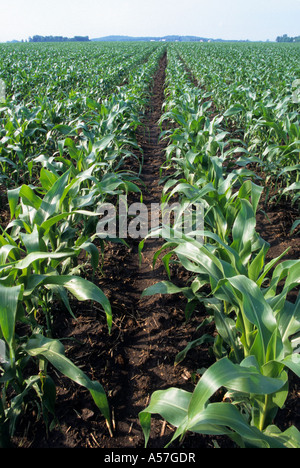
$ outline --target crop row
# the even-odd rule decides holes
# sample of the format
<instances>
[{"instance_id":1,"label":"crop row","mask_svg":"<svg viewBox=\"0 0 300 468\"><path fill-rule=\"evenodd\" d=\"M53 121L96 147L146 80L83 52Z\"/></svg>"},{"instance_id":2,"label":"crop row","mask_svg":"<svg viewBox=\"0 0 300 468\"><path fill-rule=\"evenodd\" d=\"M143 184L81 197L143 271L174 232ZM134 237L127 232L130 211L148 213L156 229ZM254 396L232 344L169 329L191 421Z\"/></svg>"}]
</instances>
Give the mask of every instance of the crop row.
<instances>
[{"instance_id":1,"label":"crop row","mask_svg":"<svg viewBox=\"0 0 300 468\"><path fill-rule=\"evenodd\" d=\"M134 132L139 123L162 49L154 48L147 61L134 67L131 71L132 59L125 63L122 73L127 70L127 83L108 95L96 94L94 98L86 97L77 110L71 98L50 100L50 110L45 102L36 108L27 100L19 106L11 102L4 103L1 114L3 136L1 140L2 161L16 169L18 176L7 191L11 220L0 235L0 342L1 352L0 446L7 446L15 431L19 416L36 404L47 425L56 424L55 409L55 384L48 370L52 366L69 378L88 389L111 431L110 410L104 389L100 383L92 380L66 357L62 342L51 335L56 312L55 304L59 303L73 315L70 298L80 301L93 301L99 303L106 317L109 333L112 325L112 312L110 302L99 287L84 277L87 263L96 271L99 266L105 243L97 238L97 207L117 194L140 191L136 184L140 172L126 171L123 166L127 159L142 161ZM52 119L53 106L60 122ZM13 180L14 171L3 172ZM93 89L99 85L96 78Z\"/></svg>"},{"instance_id":2,"label":"crop row","mask_svg":"<svg viewBox=\"0 0 300 468\"><path fill-rule=\"evenodd\" d=\"M231 112L219 113L212 112L211 92L206 92L192 83L191 78L177 52L179 48L171 47L168 51L167 83L164 110L160 123L169 125L160 137L168 139L169 144L166 150L166 162L162 167L164 185L162 202L179 201L179 213L175 213L173 231L161 225L158 232L166 242L154 257L154 264L159 255L164 254L162 259L170 280L157 283L144 291L143 295L162 294L184 294L187 300L186 319L197 313L198 304L206 305L207 316L200 326L213 322L216 326L214 335L204 334L178 354L176 362L181 362L193 347L210 341L216 362L202 374L193 392L172 388L154 392L148 406L139 415L147 445L150 435L151 414L158 414L175 427L176 431L170 443L190 432L228 436L238 447L300 447L300 433L293 425L283 432L273 423L277 413L283 407L288 396L290 371L300 376L299 342L300 299L290 302L289 293L300 283L300 260L282 260L283 255L268 262L266 256L270 246L256 231L256 213L263 189L256 174L245 167L245 159L248 155L247 142L242 138L238 139L228 131L226 116L233 114L234 98L230 102ZM200 203L204 208L204 229L200 232L203 242L195 238L196 220L189 233L182 233L182 217L178 216L183 205L195 206ZM180 288L171 281L170 265L175 262L190 273L190 282ZM219 389L224 389L222 401L210 402ZM216 79L223 78L212 69L209 76ZM232 154L237 154L234 166L228 163ZM227 55L227 66L232 68Z\"/></svg>"}]
</instances>

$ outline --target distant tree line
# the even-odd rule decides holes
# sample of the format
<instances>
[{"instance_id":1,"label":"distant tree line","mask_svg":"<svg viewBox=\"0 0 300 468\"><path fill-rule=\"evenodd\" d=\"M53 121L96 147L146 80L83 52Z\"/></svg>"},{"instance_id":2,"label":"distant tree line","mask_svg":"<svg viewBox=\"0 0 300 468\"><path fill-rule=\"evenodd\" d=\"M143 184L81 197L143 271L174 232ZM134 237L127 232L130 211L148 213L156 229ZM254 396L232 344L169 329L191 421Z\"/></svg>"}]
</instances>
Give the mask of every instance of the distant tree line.
<instances>
[{"instance_id":1,"label":"distant tree line","mask_svg":"<svg viewBox=\"0 0 300 468\"><path fill-rule=\"evenodd\" d=\"M85 42L89 41L89 37L87 36L75 36L72 38L65 37L61 36L46 36L34 35L33 37L29 37L29 42Z\"/></svg>"},{"instance_id":2,"label":"distant tree line","mask_svg":"<svg viewBox=\"0 0 300 468\"><path fill-rule=\"evenodd\" d=\"M276 42L300 42L300 36L292 37L290 37L286 34L282 35L284 36L279 36L276 38Z\"/></svg>"}]
</instances>

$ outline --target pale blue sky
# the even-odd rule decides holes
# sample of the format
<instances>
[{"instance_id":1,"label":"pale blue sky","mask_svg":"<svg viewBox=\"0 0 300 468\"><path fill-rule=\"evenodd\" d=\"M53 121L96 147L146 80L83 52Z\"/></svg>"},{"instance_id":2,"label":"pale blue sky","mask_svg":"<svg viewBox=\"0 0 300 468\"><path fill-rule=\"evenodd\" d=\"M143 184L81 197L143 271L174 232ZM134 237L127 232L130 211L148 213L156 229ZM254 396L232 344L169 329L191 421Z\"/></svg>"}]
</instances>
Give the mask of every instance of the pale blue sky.
<instances>
[{"instance_id":1,"label":"pale blue sky","mask_svg":"<svg viewBox=\"0 0 300 468\"><path fill-rule=\"evenodd\" d=\"M20 0L12 0L8 1L0 0L0 41L25 39L36 34L45 35L61 35L71 37L75 35L87 35L91 38L109 35L160 36L176 34L228 39L275 40L278 35L287 34L291 36L300 35L300 0L154 0Z\"/></svg>"}]
</instances>

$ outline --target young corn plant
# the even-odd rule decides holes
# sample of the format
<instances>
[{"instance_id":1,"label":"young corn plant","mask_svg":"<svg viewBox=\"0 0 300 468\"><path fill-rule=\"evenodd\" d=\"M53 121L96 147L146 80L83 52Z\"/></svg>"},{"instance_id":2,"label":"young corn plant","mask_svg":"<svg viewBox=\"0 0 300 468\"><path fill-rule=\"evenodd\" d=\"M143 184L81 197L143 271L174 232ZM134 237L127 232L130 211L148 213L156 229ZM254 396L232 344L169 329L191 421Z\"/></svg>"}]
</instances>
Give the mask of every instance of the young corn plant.
<instances>
[{"instance_id":1,"label":"young corn plant","mask_svg":"<svg viewBox=\"0 0 300 468\"><path fill-rule=\"evenodd\" d=\"M168 446L180 436L181 440L188 431L196 433L214 435L225 435L234 441L236 445L242 448L299 448L300 436L294 425L282 433L275 425L268 426L264 431L249 423L243 413L238 410L238 406L232 403L222 402L211 403L210 399L216 391L223 387L239 394L239 401L247 396L254 398L263 398L280 393L284 383L281 379L266 376L261 373L254 358L251 356L243 361L238 365L233 363L226 357L219 360L208 369L200 379L193 393L175 388L154 392L147 408L139 413L139 418L145 437L145 445L147 445L150 435L151 414L159 414L177 429Z\"/></svg>"},{"instance_id":2,"label":"young corn plant","mask_svg":"<svg viewBox=\"0 0 300 468\"><path fill-rule=\"evenodd\" d=\"M100 383L92 381L65 356L63 345L60 341L52 338L52 325L54 304L58 300L65 305L72 315L68 294L80 301L89 301L98 302L106 314L109 331L112 324L112 315L110 303L101 290L94 284L77 275L71 274L66 270L66 262L75 257L84 249L91 252L94 261L96 261L95 252L87 242L77 247L69 248L59 244L54 251L51 246L56 246L58 234L55 238L49 234L49 230L55 223L44 198L41 207L34 212L45 216L44 222L39 225L27 223L25 217L17 219L19 226L27 228L27 233L20 233L15 240L5 231L0 238L0 256L1 260L0 273L0 295L1 299L0 318L0 343L4 351L1 356L1 399L0 424L3 434L2 442L13 436L18 417L32 401L34 390L40 403L46 424L50 415L54 418L55 387L48 371L49 364L71 379L89 389L98 407L109 423L110 419L107 399L103 388ZM28 373L34 369L34 362L39 373L28 378ZM16 326L21 327L21 331L17 330Z\"/></svg>"},{"instance_id":3,"label":"young corn plant","mask_svg":"<svg viewBox=\"0 0 300 468\"><path fill-rule=\"evenodd\" d=\"M29 322L24 312L23 294L27 295L24 303L28 302L28 292L22 284L15 286L4 286L1 281L0 288L1 305L0 314L0 332L1 358L0 365L1 375L0 379L1 385L0 414L0 447L8 447L10 440L14 435L18 418L32 404L35 394L38 401L47 426L51 416L54 423L56 423L55 412L55 400L56 392L54 382L49 371L49 364L78 384L87 388L93 398L95 403L107 421L109 428L111 419L108 401L104 389L100 383L92 380L80 369L66 357L63 345L59 340L46 337L37 326L31 333L24 336L16 332L16 326L18 322L25 324ZM83 285L75 283L71 285L74 289ZM81 299L87 298L88 294L84 290Z\"/></svg>"},{"instance_id":4,"label":"young corn plant","mask_svg":"<svg viewBox=\"0 0 300 468\"><path fill-rule=\"evenodd\" d=\"M218 334L214 344L217 361L202 377L193 394L184 393L186 400L185 411L175 411L181 404L181 391L174 390L154 393L149 406L140 416L146 439L149 435L150 414L159 413L178 428L173 440L191 430L198 433L226 434L240 446L274 447L279 446L299 446L299 435L295 427L283 435L272 423L278 410L283 407L288 393L288 369L300 376L300 363L298 351L300 330L299 297L294 305L287 300L287 294L300 283L300 261L288 261L278 264L269 280L267 275L279 259L274 260L268 264L264 264L265 247L252 261L248 260L244 266L239 254L234 249L219 241L220 248L216 248L213 244L202 245L193 240L184 238L172 252L177 255L181 265L194 274L194 279L190 287L180 288L168 282L159 283L145 290L142 295L183 293L195 308L197 299L207 305L209 310L213 310L213 317ZM207 422L212 413L206 413L206 407L211 409L208 400L219 387L226 387L233 409L228 408L229 403L220 403L214 408L215 416L213 425ZM206 393L212 378L218 381L220 373L227 377L222 384L216 386L211 394ZM208 338L204 336L191 344L176 358L178 363L192 347L201 344ZM201 288L208 284L211 289L211 296L201 292ZM227 414L226 429L222 427L223 411ZM279 282L285 281L282 291L277 293ZM249 385L242 390L242 382L248 379ZM204 232L208 236L217 241L216 235ZM237 372L236 376L227 369L233 364L232 370ZM257 387L250 389L252 380L257 383ZM201 405L196 404L201 397ZM168 409L164 404L168 400ZM191 306L186 311L191 312ZM208 383L203 384L202 379Z\"/></svg>"},{"instance_id":5,"label":"young corn plant","mask_svg":"<svg viewBox=\"0 0 300 468\"><path fill-rule=\"evenodd\" d=\"M91 255L93 269L97 268L99 261L99 253L96 247L87 237L75 239L77 220L72 222L72 217L87 216L88 212L79 212L70 207L70 194L75 185L75 179L69 183L69 171L58 178L53 173L42 171L40 192L45 192L42 198L35 192L38 190L25 185L8 192L11 214L14 219L0 238L0 278L1 314L0 321L2 354L1 369L1 426L3 434L2 445L13 436L18 417L32 401L34 391L39 399L46 424L50 415L54 418L55 387L48 371L49 364L79 384L89 389L98 407L109 423L110 419L108 403L104 390L100 383L92 381L66 357L62 343L52 338L52 328L54 303L58 300L65 305L72 315L68 294L80 301L89 301L98 302L105 312L110 332L112 324L112 313L110 303L102 291L95 285L79 276L75 267L80 252L84 251ZM34 362L39 373L28 378L28 367L32 368ZM26 327L27 333L23 334L15 330L18 323ZM67 198L69 202L66 208Z\"/></svg>"}]
</instances>

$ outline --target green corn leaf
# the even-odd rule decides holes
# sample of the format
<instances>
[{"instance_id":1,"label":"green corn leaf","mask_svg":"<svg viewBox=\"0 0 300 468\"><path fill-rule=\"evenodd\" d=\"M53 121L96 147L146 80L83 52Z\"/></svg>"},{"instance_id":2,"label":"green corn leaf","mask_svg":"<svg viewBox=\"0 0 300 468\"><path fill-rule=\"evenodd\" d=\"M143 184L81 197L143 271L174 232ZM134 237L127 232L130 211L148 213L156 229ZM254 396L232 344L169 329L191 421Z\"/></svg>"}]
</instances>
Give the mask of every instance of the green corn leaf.
<instances>
[{"instance_id":1,"label":"green corn leaf","mask_svg":"<svg viewBox=\"0 0 300 468\"><path fill-rule=\"evenodd\" d=\"M233 248L238 252L242 258L243 263L248 261L251 255L252 249L252 245L256 240L257 235L255 230L256 224L256 220L252 206L247 200L241 198L241 209L238 214L235 220L232 230L233 242L231 246Z\"/></svg>"},{"instance_id":2,"label":"green corn leaf","mask_svg":"<svg viewBox=\"0 0 300 468\"><path fill-rule=\"evenodd\" d=\"M31 275L27 283L24 293L26 295L30 295L37 286L45 285L59 285L65 288L75 297L80 301L85 301L90 300L99 303L103 308L106 315L109 332L111 331L112 323L112 313L110 301L108 299L101 289L93 283L78 276L56 275L49 276L45 275Z\"/></svg>"},{"instance_id":3,"label":"green corn leaf","mask_svg":"<svg viewBox=\"0 0 300 468\"><path fill-rule=\"evenodd\" d=\"M4 265L6 263L7 259L11 259L11 261L17 261L18 257L19 259L20 252L18 247L14 245L8 244L4 245L0 248L0 265Z\"/></svg>"},{"instance_id":4,"label":"green corn leaf","mask_svg":"<svg viewBox=\"0 0 300 468\"><path fill-rule=\"evenodd\" d=\"M246 180L242 185L239 191L238 195L240 199L245 199L250 197L251 203L254 213L256 213L258 205L259 202L263 191L263 187L255 184L250 180Z\"/></svg>"},{"instance_id":5,"label":"green corn leaf","mask_svg":"<svg viewBox=\"0 0 300 468\"><path fill-rule=\"evenodd\" d=\"M293 224L291 229L290 232L292 234L300 224L300 219L297 219Z\"/></svg>"},{"instance_id":6,"label":"green corn leaf","mask_svg":"<svg viewBox=\"0 0 300 468\"><path fill-rule=\"evenodd\" d=\"M269 250L269 246L268 244L264 244L259 252L251 263L248 268L248 275L250 279L256 282L258 279L265 265L265 260L267 251Z\"/></svg>"},{"instance_id":7,"label":"green corn leaf","mask_svg":"<svg viewBox=\"0 0 300 468\"><path fill-rule=\"evenodd\" d=\"M32 233L28 234L20 234L20 236L24 245L26 249L27 253L31 253L38 252L42 250L44 246L39 234L37 226L35 225L33 230Z\"/></svg>"},{"instance_id":8,"label":"green corn leaf","mask_svg":"<svg viewBox=\"0 0 300 468\"><path fill-rule=\"evenodd\" d=\"M70 173L69 170L58 179L56 181L51 188L45 195L35 216L33 222L38 225L40 225L45 221L51 216L59 212L59 208L63 200L63 196L66 188Z\"/></svg>"},{"instance_id":9,"label":"green corn leaf","mask_svg":"<svg viewBox=\"0 0 300 468\"><path fill-rule=\"evenodd\" d=\"M12 219L15 215L18 204L20 197L24 204L32 207L36 210L38 210L42 203L42 199L38 196L37 196L32 188L26 185L23 185L15 189L9 190L7 192L10 209L11 217Z\"/></svg>"},{"instance_id":10,"label":"green corn leaf","mask_svg":"<svg viewBox=\"0 0 300 468\"><path fill-rule=\"evenodd\" d=\"M91 264L94 271L96 270L99 264L99 258L100 256L98 248L91 242L86 242L80 245L80 249L84 250L91 255Z\"/></svg>"},{"instance_id":11,"label":"green corn leaf","mask_svg":"<svg viewBox=\"0 0 300 468\"><path fill-rule=\"evenodd\" d=\"M273 393L279 390L285 384L279 379L273 379L262 375L256 367L245 367L247 360L243 361L240 365L232 363L228 358L223 358L211 366L203 375L196 387L193 393L189 408L189 416L190 422L197 418L197 414L204 409L207 401L221 386L233 390L250 394L264 395Z\"/></svg>"},{"instance_id":12,"label":"green corn leaf","mask_svg":"<svg viewBox=\"0 0 300 468\"><path fill-rule=\"evenodd\" d=\"M0 325L3 336L6 341L11 349L13 341L15 329L15 325L17 310L18 302L21 296L22 292L22 286L20 285L12 287L6 287L0 284Z\"/></svg>"},{"instance_id":13,"label":"green corn leaf","mask_svg":"<svg viewBox=\"0 0 300 468\"><path fill-rule=\"evenodd\" d=\"M42 168L40 174L40 181L42 185L45 190L49 191L54 184L58 178L55 174L55 173L48 170L44 168Z\"/></svg>"},{"instance_id":14,"label":"green corn leaf","mask_svg":"<svg viewBox=\"0 0 300 468\"><path fill-rule=\"evenodd\" d=\"M28 268L32 263L38 260L53 259L61 259L72 256L76 255L76 251L70 249L70 250L62 252L52 252L54 253L46 252L33 252L29 254L23 259L15 264L15 268L21 270Z\"/></svg>"},{"instance_id":15,"label":"green corn leaf","mask_svg":"<svg viewBox=\"0 0 300 468\"><path fill-rule=\"evenodd\" d=\"M40 375L33 375L26 379L23 383L24 389L13 398L7 415L9 419L9 430L11 437L14 433L18 417L19 417L22 411L22 406L24 405L24 401L30 391L31 391L32 387L40 382Z\"/></svg>"},{"instance_id":16,"label":"green corn leaf","mask_svg":"<svg viewBox=\"0 0 300 468\"><path fill-rule=\"evenodd\" d=\"M291 353L293 350L291 341L291 337L299 332L300 326L300 302L299 295L295 304L285 301L284 305L278 313L276 317L278 324L278 329L280 333L281 339L284 346L287 354Z\"/></svg>"},{"instance_id":17,"label":"green corn leaf","mask_svg":"<svg viewBox=\"0 0 300 468\"><path fill-rule=\"evenodd\" d=\"M178 427L186 417L188 408L192 394L183 390L175 388L171 388L167 390L157 391L153 393L149 406L143 411L139 413L139 418L145 437L145 447L149 441L150 432L151 414L159 414L167 420L171 424Z\"/></svg>"},{"instance_id":18,"label":"green corn leaf","mask_svg":"<svg viewBox=\"0 0 300 468\"><path fill-rule=\"evenodd\" d=\"M22 200L24 204L32 206L34 209L38 210L42 203L42 199L38 196L37 196L32 188L26 185L22 185L19 195Z\"/></svg>"},{"instance_id":19,"label":"green corn leaf","mask_svg":"<svg viewBox=\"0 0 300 468\"><path fill-rule=\"evenodd\" d=\"M223 115L226 117L233 116L231 115L236 115L243 112L246 109L241 105L236 104L228 109L227 109Z\"/></svg>"},{"instance_id":20,"label":"green corn leaf","mask_svg":"<svg viewBox=\"0 0 300 468\"><path fill-rule=\"evenodd\" d=\"M284 359L283 358L282 363L290 369L300 378L300 355L297 353L295 353L288 356Z\"/></svg>"},{"instance_id":21,"label":"green corn leaf","mask_svg":"<svg viewBox=\"0 0 300 468\"><path fill-rule=\"evenodd\" d=\"M178 428L171 442L188 431L192 431L207 434L224 434L232 436L238 442L245 441L258 446L281 445L278 441L274 441L257 429L250 426L233 405L226 403L207 404L208 400L220 387L224 387L251 394L266 394L275 392L283 386L284 382L279 379L273 379L263 376L256 367L233 364L228 358L223 358L215 363L204 373L192 394L175 388L154 392L151 398L149 406L138 415L144 432L146 445L147 445L150 433L151 414L159 414L172 424ZM235 436L227 430L229 426L237 435Z\"/></svg>"},{"instance_id":22,"label":"green corn leaf","mask_svg":"<svg viewBox=\"0 0 300 468\"><path fill-rule=\"evenodd\" d=\"M42 335L33 335L25 347L25 351L31 356L42 356L54 366L58 370L63 374L78 384L87 388L90 392L96 404L108 422L110 422L110 410L105 392L101 384L96 381L91 381L83 371L82 371L65 356L64 348L60 341L43 337Z\"/></svg>"},{"instance_id":23,"label":"green corn leaf","mask_svg":"<svg viewBox=\"0 0 300 468\"><path fill-rule=\"evenodd\" d=\"M53 129L58 131L64 135L76 135L76 130L69 126L67 125L59 124L55 126L54 125Z\"/></svg>"},{"instance_id":24,"label":"green corn leaf","mask_svg":"<svg viewBox=\"0 0 300 468\"><path fill-rule=\"evenodd\" d=\"M193 341L189 342L187 346L175 356L175 364L178 364L184 360L190 350L201 345L205 343L211 343L215 340L214 339L213 337L207 334L205 334Z\"/></svg>"},{"instance_id":25,"label":"green corn leaf","mask_svg":"<svg viewBox=\"0 0 300 468\"><path fill-rule=\"evenodd\" d=\"M236 289L236 298L240 294L242 295L242 299L237 299L241 309L248 321L256 327L258 331L255 344L256 356L262 366L264 364L267 354L268 345L274 332L277 328L277 324L272 309L265 299L262 292L257 285L257 284L244 276L240 275L228 279L227 281ZM254 348L252 352L254 353Z\"/></svg>"},{"instance_id":26,"label":"green corn leaf","mask_svg":"<svg viewBox=\"0 0 300 468\"><path fill-rule=\"evenodd\" d=\"M95 143L94 144L94 149L98 150L99 152L104 150L108 147L115 137L114 133L105 137L99 141Z\"/></svg>"},{"instance_id":27,"label":"green corn leaf","mask_svg":"<svg viewBox=\"0 0 300 468\"><path fill-rule=\"evenodd\" d=\"M273 448L285 448L284 441L281 441L280 438L274 438L267 434L265 434L254 426L250 426L244 417L243 417L235 406L229 403L211 403L197 416L197 422L188 424L187 429L192 432L208 434L217 434L227 435L233 439L240 447ZM227 429L231 429L234 433L232 433Z\"/></svg>"},{"instance_id":28,"label":"green corn leaf","mask_svg":"<svg viewBox=\"0 0 300 468\"><path fill-rule=\"evenodd\" d=\"M289 427L288 429L283 432L280 431L278 427L274 425L271 425L267 427L267 428L264 432L266 436L270 436L274 439L278 439L278 442L282 444L287 448L300 448L300 433L296 427L294 426Z\"/></svg>"},{"instance_id":29,"label":"green corn leaf","mask_svg":"<svg viewBox=\"0 0 300 468\"><path fill-rule=\"evenodd\" d=\"M167 281L164 281L157 283L145 289L142 294L142 297L149 296L157 294L177 294L182 292L182 288L180 288L176 286L172 283Z\"/></svg>"}]
</instances>

